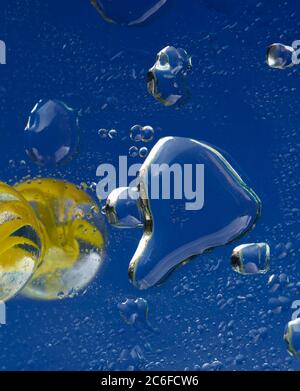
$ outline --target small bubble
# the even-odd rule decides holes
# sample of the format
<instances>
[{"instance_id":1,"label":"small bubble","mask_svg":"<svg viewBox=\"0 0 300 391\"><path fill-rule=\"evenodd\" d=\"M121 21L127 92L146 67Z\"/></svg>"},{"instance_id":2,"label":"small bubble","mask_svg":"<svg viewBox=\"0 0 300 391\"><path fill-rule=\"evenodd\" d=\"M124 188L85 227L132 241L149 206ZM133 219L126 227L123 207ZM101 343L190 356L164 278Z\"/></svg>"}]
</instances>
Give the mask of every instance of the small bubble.
<instances>
[{"instance_id":1,"label":"small bubble","mask_svg":"<svg viewBox=\"0 0 300 391\"><path fill-rule=\"evenodd\" d=\"M90 185L90 190L95 191L96 191L97 183L96 182L92 182Z\"/></svg>"},{"instance_id":2,"label":"small bubble","mask_svg":"<svg viewBox=\"0 0 300 391\"><path fill-rule=\"evenodd\" d=\"M106 138L108 136L108 132L107 129L102 128L98 130L98 134L100 137L101 138Z\"/></svg>"},{"instance_id":3,"label":"small bubble","mask_svg":"<svg viewBox=\"0 0 300 391\"><path fill-rule=\"evenodd\" d=\"M140 125L134 125L130 130L130 136L131 140L137 142L142 141L143 136L142 131L143 127Z\"/></svg>"},{"instance_id":4,"label":"small bubble","mask_svg":"<svg viewBox=\"0 0 300 391\"><path fill-rule=\"evenodd\" d=\"M83 182L80 183L80 188L85 191L89 188L88 187L87 183Z\"/></svg>"},{"instance_id":5,"label":"small bubble","mask_svg":"<svg viewBox=\"0 0 300 391\"><path fill-rule=\"evenodd\" d=\"M138 149L136 146L133 146L129 148L129 156L131 157L135 157L139 154L139 150Z\"/></svg>"},{"instance_id":6,"label":"small bubble","mask_svg":"<svg viewBox=\"0 0 300 391\"><path fill-rule=\"evenodd\" d=\"M268 65L272 68L283 69L294 66L293 59L293 55L295 51L292 47L288 46L279 43L275 43L271 45L270 45L267 50L267 56L266 60Z\"/></svg>"},{"instance_id":7,"label":"small bubble","mask_svg":"<svg viewBox=\"0 0 300 391\"><path fill-rule=\"evenodd\" d=\"M101 214L105 216L106 216L106 205L105 205L103 206L102 206L101 210Z\"/></svg>"},{"instance_id":8,"label":"small bubble","mask_svg":"<svg viewBox=\"0 0 300 391\"><path fill-rule=\"evenodd\" d=\"M108 133L108 137L111 139L113 139L117 137L117 131L115 129L111 129Z\"/></svg>"},{"instance_id":9,"label":"small bubble","mask_svg":"<svg viewBox=\"0 0 300 391\"><path fill-rule=\"evenodd\" d=\"M145 142L149 142L153 140L154 134L154 129L150 126L144 126L142 129L142 141Z\"/></svg>"},{"instance_id":10,"label":"small bubble","mask_svg":"<svg viewBox=\"0 0 300 391\"><path fill-rule=\"evenodd\" d=\"M148 151L147 147L141 147L139 150L139 156L142 158L144 158L148 155Z\"/></svg>"}]
</instances>

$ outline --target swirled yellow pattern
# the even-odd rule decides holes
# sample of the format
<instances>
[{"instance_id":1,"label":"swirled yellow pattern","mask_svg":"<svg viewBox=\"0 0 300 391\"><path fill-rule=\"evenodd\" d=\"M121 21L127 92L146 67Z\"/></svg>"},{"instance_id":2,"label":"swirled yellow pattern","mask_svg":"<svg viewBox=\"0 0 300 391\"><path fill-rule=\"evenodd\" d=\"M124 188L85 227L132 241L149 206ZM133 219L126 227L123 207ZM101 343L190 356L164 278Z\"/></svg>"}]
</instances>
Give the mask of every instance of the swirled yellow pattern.
<instances>
[{"instance_id":1,"label":"swirled yellow pattern","mask_svg":"<svg viewBox=\"0 0 300 391\"><path fill-rule=\"evenodd\" d=\"M0 300L3 301L10 299L20 291L28 281L41 262L42 244L41 230L40 225L32 209L21 195L11 187L0 181Z\"/></svg>"},{"instance_id":2,"label":"swirled yellow pattern","mask_svg":"<svg viewBox=\"0 0 300 391\"><path fill-rule=\"evenodd\" d=\"M22 292L25 295L33 298L46 300L69 297L75 294L89 283L95 275L103 262L104 249L103 222L98 208L89 195L71 183L54 179L36 179L15 185L15 189L22 195L31 206L39 221L41 234L44 245L44 253L42 262Z\"/></svg>"}]
</instances>

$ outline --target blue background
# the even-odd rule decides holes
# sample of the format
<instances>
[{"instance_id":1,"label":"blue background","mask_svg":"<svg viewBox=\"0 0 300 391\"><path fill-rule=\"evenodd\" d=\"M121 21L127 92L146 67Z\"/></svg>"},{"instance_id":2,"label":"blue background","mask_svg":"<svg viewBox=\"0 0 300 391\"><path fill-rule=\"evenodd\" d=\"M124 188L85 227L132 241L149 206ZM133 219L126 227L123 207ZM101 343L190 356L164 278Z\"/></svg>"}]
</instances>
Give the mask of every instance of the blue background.
<instances>
[{"instance_id":1,"label":"blue background","mask_svg":"<svg viewBox=\"0 0 300 391\"><path fill-rule=\"evenodd\" d=\"M299 66L283 71L268 68L265 62L266 47L274 42L290 43L299 38L300 6L298 1L171 0L155 15L144 24L134 27L107 24L87 0L42 1L34 0L0 0L0 38L7 44L7 65L0 66L0 179L12 183L28 175L62 177L76 183L97 181L96 168L102 162L117 162L118 156L126 154L131 144L128 133L131 126L138 123L155 127L155 142L161 137L171 135L190 137L208 142L224 150L232 157L243 176L262 199L263 213L257 227L244 241L267 241L271 247L271 271L266 275L255 277L241 277L231 270L229 259L233 245L199 257L174 272L162 286L139 292L127 280L127 268L141 235L141 231L114 230L108 227L109 240L105 267L84 293L73 299L50 302L32 301L18 297L7 303L7 325L0 327L0 369L54 370L123 369L132 366L137 369L194 369L283 370L300 368L298 361L288 355L282 338L285 325L292 315L291 303L300 298L299 251L299 109L300 105ZM37 100L56 98L81 111L81 140L79 156L69 164L55 169L39 169L25 155L22 133L29 113ZM168 45L185 48L193 56L193 70L189 78L192 95L190 102L180 109L166 108L155 101L147 92L145 78L146 70L153 65L157 51ZM149 303L149 324L126 325L116 305L128 298L144 297ZM274 293L267 284L270 275L285 273L289 280ZM117 129L118 137L114 140L101 140L97 132L99 128Z\"/></svg>"}]
</instances>

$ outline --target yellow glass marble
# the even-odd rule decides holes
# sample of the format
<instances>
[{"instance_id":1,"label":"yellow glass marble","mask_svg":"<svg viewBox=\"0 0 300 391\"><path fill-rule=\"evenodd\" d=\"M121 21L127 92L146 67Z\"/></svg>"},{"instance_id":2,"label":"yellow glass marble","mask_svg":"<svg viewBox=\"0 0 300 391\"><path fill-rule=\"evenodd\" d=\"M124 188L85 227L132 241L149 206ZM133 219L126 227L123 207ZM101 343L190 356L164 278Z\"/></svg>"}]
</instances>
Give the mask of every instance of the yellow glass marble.
<instances>
[{"instance_id":1,"label":"yellow glass marble","mask_svg":"<svg viewBox=\"0 0 300 391\"><path fill-rule=\"evenodd\" d=\"M95 276L103 262L104 254L104 227L103 218L96 205L89 195L72 184L57 179L36 179L15 185L15 189L26 199L33 209L40 223L44 246L43 261L21 293L26 296L37 299L49 300L74 296L80 290L86 286Z\"/></svg>"},{"instance_id":2,"label":"yellow glass marble","mask_svg":"<svg viewBox=\"0 0 300 391\"><path fill-rule=\"evenodd\" d=\"M37 268L41 261L42 255L42 242L40 225L31 207L19 193L11 187L0 181L0 300L5 301L16 295L25 285L29 280Z\"/></svg>"}]
</instances>

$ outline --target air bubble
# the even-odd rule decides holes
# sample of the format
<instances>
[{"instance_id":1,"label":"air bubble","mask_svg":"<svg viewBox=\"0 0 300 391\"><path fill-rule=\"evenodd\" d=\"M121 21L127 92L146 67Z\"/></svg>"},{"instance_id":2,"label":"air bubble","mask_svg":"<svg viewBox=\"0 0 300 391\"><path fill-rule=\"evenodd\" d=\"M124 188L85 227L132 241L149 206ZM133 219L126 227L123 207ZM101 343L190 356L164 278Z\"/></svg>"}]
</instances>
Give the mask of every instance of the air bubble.
<instances>
[{"instance_id":1,"label":"air bubble","mask_svg":"<svg viewBox=\"0 0 300 391\"><path fill-rule=\"evenodd\" d=\"M149 126L144 126L142 129L142 141L146 143L152 141L154 136L154 131L153 127Z\"/></svg>"},{"instance_id":2,"label":"air bubble","mask_svg":"<svg viewBox=\"0 0 300 391\"><path fill-rule=\"evenodd\" d=\"M108 137L108 130L103 128L102 128L98 130L98 135L101 137L99 138L103 138L103 139Z\"/></svg>"},{"instance_id":3,"label":"air bubble","mask_svg":"<svg viewBox=\"0 0 300 391\"><path fill-rule=\"evenodd\" d=\"M275 44L270 45L267 50L267 56L266 60L268 65L272 68L283 69L291 67L294 65L293 60L293 55L296 51L292 47L278 43L273 43Z\"/></svg>"},{"instance_id":4,"label":"air bubble","mask_svg":"<svg viewBox=\"0 0 300 391\"><path fill-rule=\"evenodd\" d=\"M266 243L252 243L248 244L243 244L235 248L231 256L231 265L234 271L241 274L263 274L269 271L270 265L270 246Z\"/></svg>"},{"instance_id":5,"label":"air bubble","mask_svg":"<svg viewBox=\"0 0 300 391\"><path fill-rule=\"evenodd\" d=\"M142 131L143 127L140 125L134 125L130 130L130 137L132 141L137 142L142 141L143 135L142 136Z\"/></svg>"},{"instance_id":6,"label":"air bubble","mask_svg":"<svg viewBox=\"0 0 300 391\"><path fill-rule=\"evenodd\" d=\"M190 71L192 67L191 58L184 49L167 46L157 54L157 59L153 67L149 69L147 76L147 84L148 92L157 100L166 106L171 106L176 104L183 103L189 98L189 89L187 83L187 75Z\"/></svg>"},{"instance_id":7,"label":"air bubble","mask_svg":"<svg viewBox=\"0 0 300 391\"><path fill-rule=\"evenodd\" d=\"M131 146L129 149L129 156L135 158L133 157L137 157L139 153L139 149L135 146Z\"/></svg>"},{"instance_id":8,"label":"air bubble","mask_svg":"<svg viewBox=\"0 0 300 391\"><path fill-rule=\"evenodd\" d=\"M113 129L112 129L108 132L108 136L111 140L112 139L116 138L118 133L117 134L117 130Z\"/></svg>"},{"instance_id":9,"label":"air bubble","mask_svg":"<svg viewBox=\"0 0 300 391\"><path fill-rule=\"evenodd\" d=\"M145 158L148 154L148 148L146 147L141 147L139 150L139 155L141 158Z\"/></svg>"},{"instance_id":10,"label":"air bubble","mask_svg":"<svg viewBox=\"0 0 300 391\"><path fill-rule=\"evenodd\" d=\"M48 164L56 164L65 162L71 159L78 150L79 140L79 133L77 113L63 102L56 100L40 100L35 106L31 112L24 132L25 138L25 146L26 152L36 163L45 165Z\"/></svg>"}]
</instances>

